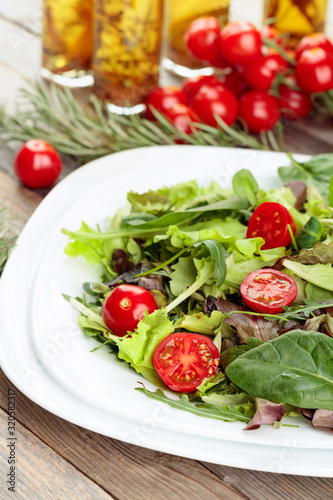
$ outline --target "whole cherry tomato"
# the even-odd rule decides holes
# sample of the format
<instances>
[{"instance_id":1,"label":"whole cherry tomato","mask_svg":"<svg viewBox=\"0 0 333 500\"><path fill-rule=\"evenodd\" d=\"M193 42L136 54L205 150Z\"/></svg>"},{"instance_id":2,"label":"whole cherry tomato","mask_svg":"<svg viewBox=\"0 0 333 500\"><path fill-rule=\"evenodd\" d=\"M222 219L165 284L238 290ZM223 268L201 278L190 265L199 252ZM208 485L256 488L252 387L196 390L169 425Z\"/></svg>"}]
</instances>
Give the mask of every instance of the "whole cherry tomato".
<instances>
[{"instance_id":1,"label":"whole cherry tomato","mask_svg":"<svg viewBox=\"0 0 333 500\"><path fill-rule=\"evenodd\" d=\"M53 184L60 175L62 167L60 156L50 144L43 140L35 139L26 142L19 151L16 156L14 162L14 171L21 182L28 187L32 189L47 187Z\"/></svg>"},{"instance_id":2,"label":"whole cherry tomato","mask_svg":"<svg viewBox=\"0 0 333 500\"><path fill-rule=\"evenodd\" d=\"M146 107L146 117L149 119L154 120L155 118L151 108L153 108L161 113L163 113L167 110L173 107L177 104L183 104L188 105L189 100L186 94L177 88L173 86L167 86L165 87L158 87L151 92L148 96L145 101Z\"/></svg>"},{"instance_id":3,"label":"whole cherry tomato","mask_svg":"<svg viewBox=\"0 0 333 500\"><path fill-rule=\"evenodd\" d=\"M280 117L278 102L276 98L266 92L253 90L242 95L239 101L239 117L243 119L250 131L256 133L263 131L271 130L276 124Z\"/></svg>"},{"instance_id":4,"label":"whole cherry tomato","mask_svg":"<svg viewBox=\"0 0 333 500\"><path fill-rule=\"evenodd\" d=\"M120 285L112 291L103 304L102 309L102 313L103 319L106 325L112 332L116 336L122 337L129 332L134 332L139 322L144 316L144 311L151 313L158 309L155 299L152 293L141 287L133 285Z\"/></svg>"},{"instance_id":5,"label":"whole cherry tomato","mask_svg":"<svg viewBox=\"0 0 333 500\"><path fill-rule=\"evenodd\" d=\"M333 57L320 47L306 50L301 54L295 70L296 80L301 89L309 93L324 92L330 89L333 89Z\"/></svg>"},{"instance_id":6,"label":"whole cherry tomato","mask_svg":"<svg viewBox=\"0 0 333 500\"><path fill-rule=\"evenodd\" d=\"M224 68L228 64L224 61L220 52L219 42L220 24L217 18L213 17L202 17L193 21L185 33L184 38L185 45L192 56L198 60L207 62L215 67Z\"/></svg>"},{"instance_id":7,"label":"whole cherry tomato","mask_svg":"<svg viewBox=\"0 0 333 500\"><path fill-rule=\"evenodd\" d=\"M236 97L240 97L248 88L247 84L242 77L242 68L231 67L233 68L229 68L228 72L224 73L220 78L220 84L222 83L224 87L228 88Z\"/></svg>"},{"instance_id":8,"label":"whole cherry tomato","mask_svg":"<svg viewBox=\"0 0 333 500\"><path fill-rule=\"evenodd\" d=\"M220 31L220 48L222 57L231 63L246 64L251 63L260 58L261 54L262 41L260 32L250 23L241 21L228 24Z\"/></svg>"},{"instance_id":9,"label":"whole cherry tomato","mask_svg":"<svg viewBox=\"0 0 333 500\"><path fill-rule=\"evenodd\" d=\"M267 268L254 271L248 274L241 285L240 290L243 300L249 308L256 312L270 314L277 314L283 311L283 306L289 306L296 298L298 291L296 282L292 277L287 274L277 270Z\"/></svg>"},{"instance_id":10,"label":"whole cherry tomato","mask_svg":"<svg viewBox=\"0 0 333 500\"><path fill-rule=\"evenodd\" d=\"M223 87L210 87L205 85L196 93L192 101L192 108L201 120L205 123L211 126L216 127L218 124L214 115L216 115L222 119L229 127L236 121L238 108L238 103L234 93Z\"/></svg>"},{"instance_id":11,"label":"whole cherry tomato","mask_svg":"<svg viewBox=\"0 0 333 500\"><path fill-rule=\"evenodd\" d=\"M282 73L288 66L288 64L282 56L278 54L272 54L267 56L263 56L259 59L251 64L244 67L242 75L245 81L252 89L265 91L270 89L277 74L278 73Z\"/></svg>"},{"instance_id":12,"label":"whole cherry tomato","mask_svg":"<svg viewBox=\"0 0 333 500\"><path fill-rule=\"evenodd\" d=\"M217 348L211 339L199 334L180 332L169 335L160 343L155 351L153 358L153 363L158 374L169 388L176 392L193 392L205 378L209 377L215 374L220 363L220 356Z\"/></svg>"},{"instance_id":13,"label":"whole cherry tomato","mask_svg":"<svg viewBox=\"0 0 333 500\"><path fill-rule=\"evenodd\" d=\"M181 87L182 92L184 92L188 97L190 101L202 86L207 85L211 87L220 87L222 84L220 80L216 76L212 75L201 75L196 77L190 78L183 80Z\"/></svg>"},{"instance_id":14,"label":"whole cherry tomato","mask_svg":"<svg viewBox=\"0 0 333 500\"><path fill-rule=\"evenodd\" d=\"M262 237L265 241L265 242L261 249L270 249L278 247L287 246L291 243L291 236L288 227L289 224L294 235L296 230L293 218L289 211L282 205L278 203L268 202L264 202L254 211L248 223L247 238L253 238Z\"/></svg>"},{"instance_id":15,"label":"whole cherry tomato","mask_svg":"<svg viewBox=\"0 0 333 500\"><path fill-rule=\"evenodd\" d=\"M306 36L302 38L296 48L296 52L295 57L297 61L298 61L302 53L306 50L314 48L321 48L332 55L333 55L333 46L332 42L328 39L324 33L317 32L319 33L313 33Z\"/></svg>"},{"instance_id":16,"label":"whole cherry tomato","mask_svg":"<svg viewBox=\"0 0 333 500\"><path fill-rule=\"evenodd\" d=\"M175 127L176 129L181 131L187 134L193 134L193 124L199 121L199 119L193 110L187 106L182 104L178 104L171 108L165 111L164 114L171 122Z\"/></svg>"},{"instance_id":17,"label":"whole cherry tomato","mask_svg":"<svg viewBox=\"0 0 333 500\"><path fill-rule=\"evenodd\" d=\"M305 93L304 91L293 88L297 86L295 78L289 77L285 79L291 86L287 84L280 84L278 88L279 95L278 102L281 114L281 115L290 120L292 120L305 117L312 111L313 107L312 101L309 94Z\"/></svg>"}]
</instances>

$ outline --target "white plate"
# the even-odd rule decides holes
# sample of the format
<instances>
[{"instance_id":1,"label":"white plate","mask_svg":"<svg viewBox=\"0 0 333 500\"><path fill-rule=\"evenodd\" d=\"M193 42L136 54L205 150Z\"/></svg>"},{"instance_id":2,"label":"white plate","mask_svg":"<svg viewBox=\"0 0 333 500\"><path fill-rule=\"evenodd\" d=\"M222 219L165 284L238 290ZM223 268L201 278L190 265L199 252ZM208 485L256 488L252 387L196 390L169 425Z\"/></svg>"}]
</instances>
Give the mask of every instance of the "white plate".
<instances>
[{"instance_id":1,"label":"white plate","mask_svg":"<svg viewBox=\"0 0 333 500\"><path fill-rule=\"evenodd\" d=\"M103 349L93 354L88 351L96 345L94 339L86 337L77 327L76 313L60 294L80 295L82 282L99 278L99 267L90 267L81 259L70 259L62 253L67 240L60 228L77 229L83 220L92 225L102 222L126 202L126 193L131 189L142 191L195 178L202 184L207 184L213 179L228 187L236 170L246 167L251 169L263 187L273 187L278 184L275 168L290 161L282 154L207 147L167 146L129 151L105 157L79 169L59 184L41 204L20 236L17 247L7 265L0 284L0 358L3 369L17 387L37 403L65 419L106 435L159 450L228 465L280 472L331 477L333 474L329 465L332 458L333 441L328 433L312 429L306 421L290 420L300 428L281 428L278 432L271 427L262 427L259 431L243 432L243 424L203 419L158 403L135 391L141 377ZM218 451L222 447L230 451L222 456Z\"/></svg>"}]
</instances>

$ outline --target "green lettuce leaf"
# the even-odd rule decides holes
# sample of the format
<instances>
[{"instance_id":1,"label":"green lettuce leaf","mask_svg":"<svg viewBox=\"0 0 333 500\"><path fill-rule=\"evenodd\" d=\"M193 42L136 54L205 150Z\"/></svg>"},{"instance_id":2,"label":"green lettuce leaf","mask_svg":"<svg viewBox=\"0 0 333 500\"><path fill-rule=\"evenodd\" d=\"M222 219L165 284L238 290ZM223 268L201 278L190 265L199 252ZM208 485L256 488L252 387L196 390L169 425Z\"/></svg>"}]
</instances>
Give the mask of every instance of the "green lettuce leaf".
<instances>
[{"instance_id":1,"label":"green lettuce leaf","mask_svg":"<svg viewBox=\"0 0 333 500\"><path fill-rule=\"evenodd\" d=\"M215 335L217 330L221 327L221 325L223 318L223 314L219 311L213 311L209 315L202 312L196 313L198 314L185 315L178 319L175 324L175 328L180 328L196 333L208 335Z\"/></svg>"},{"instance_id":2,"label":"green lettuce leaf","mask_svg":"<svg viewBox=\"0 0 333 500\"><path fill-rule=\"evenodd\" d=\"M321 288L331 291L333 291L333 268L330 263L324 264L314 264L304 265L299 262L286 259L283 262L284 267L288 269L294 273L301 278Z\"/></svg>"}]
</instances>

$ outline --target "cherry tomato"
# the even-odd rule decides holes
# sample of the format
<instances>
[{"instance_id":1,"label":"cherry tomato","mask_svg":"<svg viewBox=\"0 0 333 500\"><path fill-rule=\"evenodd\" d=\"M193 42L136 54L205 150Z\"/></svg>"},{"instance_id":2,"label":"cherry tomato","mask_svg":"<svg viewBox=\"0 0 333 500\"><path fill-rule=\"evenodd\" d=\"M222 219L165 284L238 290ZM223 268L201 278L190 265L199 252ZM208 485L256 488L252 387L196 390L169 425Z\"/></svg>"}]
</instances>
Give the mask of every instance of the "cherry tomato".
<instances>
[{"instance_id":1,"label":"cherry tomato","mask_svg":"<svg viewBox=\"0 0 333 500\"><path fill-rule=\"evenodd\" d=\"M309 93L324 92L330 89L333 89L333 57L321 48L312 48L314 49L305 50L300 56L295 72L297 82L301 89Z\"/></svg>"},{"instance_id":2,"label":"cherry tomato","mask_svg":"<svg viewBox=\"0 0 333 500\"><path fill-rule=\"evenodd\" d=\"M215 67L223 68L227 66L227 64L223 59L220 50L219 42L220 24L217 18L213 17L202 17L193 21L185 33L184 38L185 45L192 56L198 60L207 62Z\"/></svg>"},{"instance_id":3,"label":"cherry tomato","mask_svg":"<svg viewBox=\"0 0 333 500\"><path fill-rule=\"evenodd\" d=\"M229 69L229 71L221 76L220 77L220 84L232 91L236 97L240 97L248 88L246 83L242 77L242 70L234 67Z\"/></svg>"},{"instance_id":4,"label":"cherry tomato","mask_svg":"<svg viewBox=\"0 0 333 500\"><path fill-rule=\"evenodd\" d=\"M14 170L16 175L23 184L32 189L36 189L50 186L54 183L61 173L62 165L60 157L53 147L48 143L42 140L34 139L26 142L19 151L16 156L14 162Z\"/></svg>"},{"instance_id":5,"label":"cherry tomato","mask_svg":"<svg viewBox=\"0 0 333 500\"><path fill-rule=\"evenodd\" d=\"M160 343L155 351L153 358L154 365L158 374L170 389L177 392L193 392L200 384L204 378L209 377L216 373L220 362L220 357L218 349L210 339L202 335L184 332L180 332L168 336Z\"/></svg>"},{"instance_id":6,"label":"cherry tomato","mask_svg":"<svg viewBox=\"0 0 333 500\"><path fill-rule=\"evenodd\" d=\"M252 89L265 91L270 89L277 74L278 73L283 73L288 66L288 64L282 56L278 54L272 54L261 58L251 64L244 67L242 76L245 81Z\"/></svg>"},{"instance_id":7,"label":"cherry tomato","mask_svg":"<svg viewBox=\"0 0 333 500\"><path fill-rule=\"evenodd\" d=\"M251 132L256 133L263 131L271 130L276 124L280 117L278 102L276 98L265 92L252 90L242 95L239 101L239 117L242 118Z\"/></svg>"},{"instance_id":8,"label":"cherry tomato","mask_svg":"<svg viewBox=\"0 0 333 500\"><path fill-rule=\"evenodd\" d=\"M240 292L244 301L249 308L256 312L270 314L275 314L283 312L283 306L289 306L296 298L298 291L296 282L292 277L287 274L277 270L267 268L252 272L247 275L240 288Z\"/></svg>"},{"instance_id":9,"label":"cherry tomato","mask_svg":"<svg viewBox=\"0 0 333 500\"><path fill-rule=\"evenodd\" d=\"M295 224L292 216L288 210L282 205L278 203L268 202L264 202L254 211L248 223L247 238L253 238L262 237L265 241L264 245L260 248L265 249L270 249L278 247L287 246L291 243L291 238L288 227L289 224L294 235L296 231Z\"/></svg>"},{"instance_id":10,"label":"cherry tomato","mask_svg":"<svg viewBox=\"0 0 333 500\"><path fill-rule=\"evenodd\" d=\"M181 91L185 93L191 101L195 94L199 91L202 86L207 85L211 87L220 87L222 84L220 80L216 77L212 75L201 75L191 78L185 79L181 86Z\"/></svg>"},{"instance_id":11,"label":"cherry tomato","mask_svg":"<svg viewBox=\"0 0 333 500\"><path fill-rule=\"evenodd\" d=\"M310 113L313 108L312 100L308 94L301 90L294 89L286 84L281 84L278 88L279 96L278 101L281 115L290 120L293 120L298 118L302 118L306 116ZM289 76L286 80L292 85L296 86L296 80Z\"/></svg>"},{"instance_id":12,"label":"cherry tomato","mask_svg":"<svg viewBox=\"0 0 333 500\"><path fill-rule=\"evenodd\" d=\"M139 322L144 316L144 311L151 313L158 309L155 299L152 293L136 285L120 285L112 291L103 304L102 309L102 316L106 325L112 332L116 336L122 337L129 332L134 332Z\"/></svg>"},{"instance_id":13,"label":"cherry tomato","mask_svg":"<svg viewBox=\"0 0 333 500\"><path fill-rule=\"evenodd\" d=\"M333 45L329 39L328 39L324 33L317 32L319 33L313 33L306 36L302 38L296 48L296 52L295 57L298 62L302 53L306 50L314 48L321 48L332 55L333 55Z\"/></svg>"},{"instance_id":14,"label":"cherry tomato","mask_svg":"<svg viewBox=\"0 0 333 500\"><path fill-rule=\"evenodd\" d=\"M193 133L193 123L198 122L199 119L192 109L182 104L178 104L171 108L165 111L164 114L171 122L175 127L176 129L181 131L187 134ZM192 128L190 127L192 123Z\"/></svg>"},{"instance_id":15,"label":"cherry tomato","mask_svg":"<svg viewBox=\"0 0 333 500\"><path fill-rule=\"evenodd\" d=\"M222 57L231 63L246 64L251 63L260 58L261 54L262 41L260 32L250 23L241 21L228 24L220 31L220 48Z\"/></svg>"},{"instance_id":16,"label":"cherry tomato","mask_svg":"<svg viewBox=\"0 0 333 500\"><path fill-rule=\"evenodd\" d=\"M218 125L214 115L219 116L229 127L236 121L238 108L238 103L234 94L224 87L210 87L205 85L197 92L192 101L192 108L201 120L208 125L215 127Z\"/></svg>"},{"instance_id":17,"label":"cherry tomato","mask_svg":"<svg viewBox=\"0 0 333 500\"><path fill-rule=\"evenodd\" d=\"M148 96L145 102L146 106L146 118L153 120L155 119L154 115L151 110L151 107L162 113L178 104L183 104L188 105L189 100L186 94L177 88L172 86L165 87L158 87L151 92Z\"/></svg>"}]
</instances>

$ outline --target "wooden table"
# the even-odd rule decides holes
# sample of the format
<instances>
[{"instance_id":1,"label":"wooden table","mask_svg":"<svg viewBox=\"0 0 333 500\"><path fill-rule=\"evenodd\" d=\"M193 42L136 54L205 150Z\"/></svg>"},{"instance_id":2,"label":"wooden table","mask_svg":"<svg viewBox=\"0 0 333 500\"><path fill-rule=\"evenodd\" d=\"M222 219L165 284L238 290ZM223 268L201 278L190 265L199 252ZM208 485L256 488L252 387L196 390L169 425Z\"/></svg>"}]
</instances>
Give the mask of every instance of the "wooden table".
<instances>
[{"instance_id":1,"label":"wooden table","mask_svg":"<svg viewBox=\"0 0 333 500\"><path fill-rule=\"evenodd\" d=\"M165 454L131 445L88 431L53 415L35 404L17 390L0 370L0 424L1 428L0 499L15 498L7 491L6 478L8 471L6 440L8 414L8 389L16 392L17 442L18 469L16 487L16 498L33 500L46 499L137 499L213 499L222 498L226 500L254 499L317 499L326 500L333 498L333 479L310 478L257 472L210 464ZM40 8L38 0L12 0L0 6L0 99L7 102L9 109L13 109L18 87L25 85L24 78L38 75L40 54ZM12 165L17 145L2 146L0 166L0 207L10 206L12 210L12 231L18 234L47 191L33 192L19 185L13 174ZM330 118L305 121L286 125L286 139L287 149L294 152L315 153L332 151L333 124ZM69 163L65 161L64 176L70 169Z\"/></svg>"}]
</instances>

